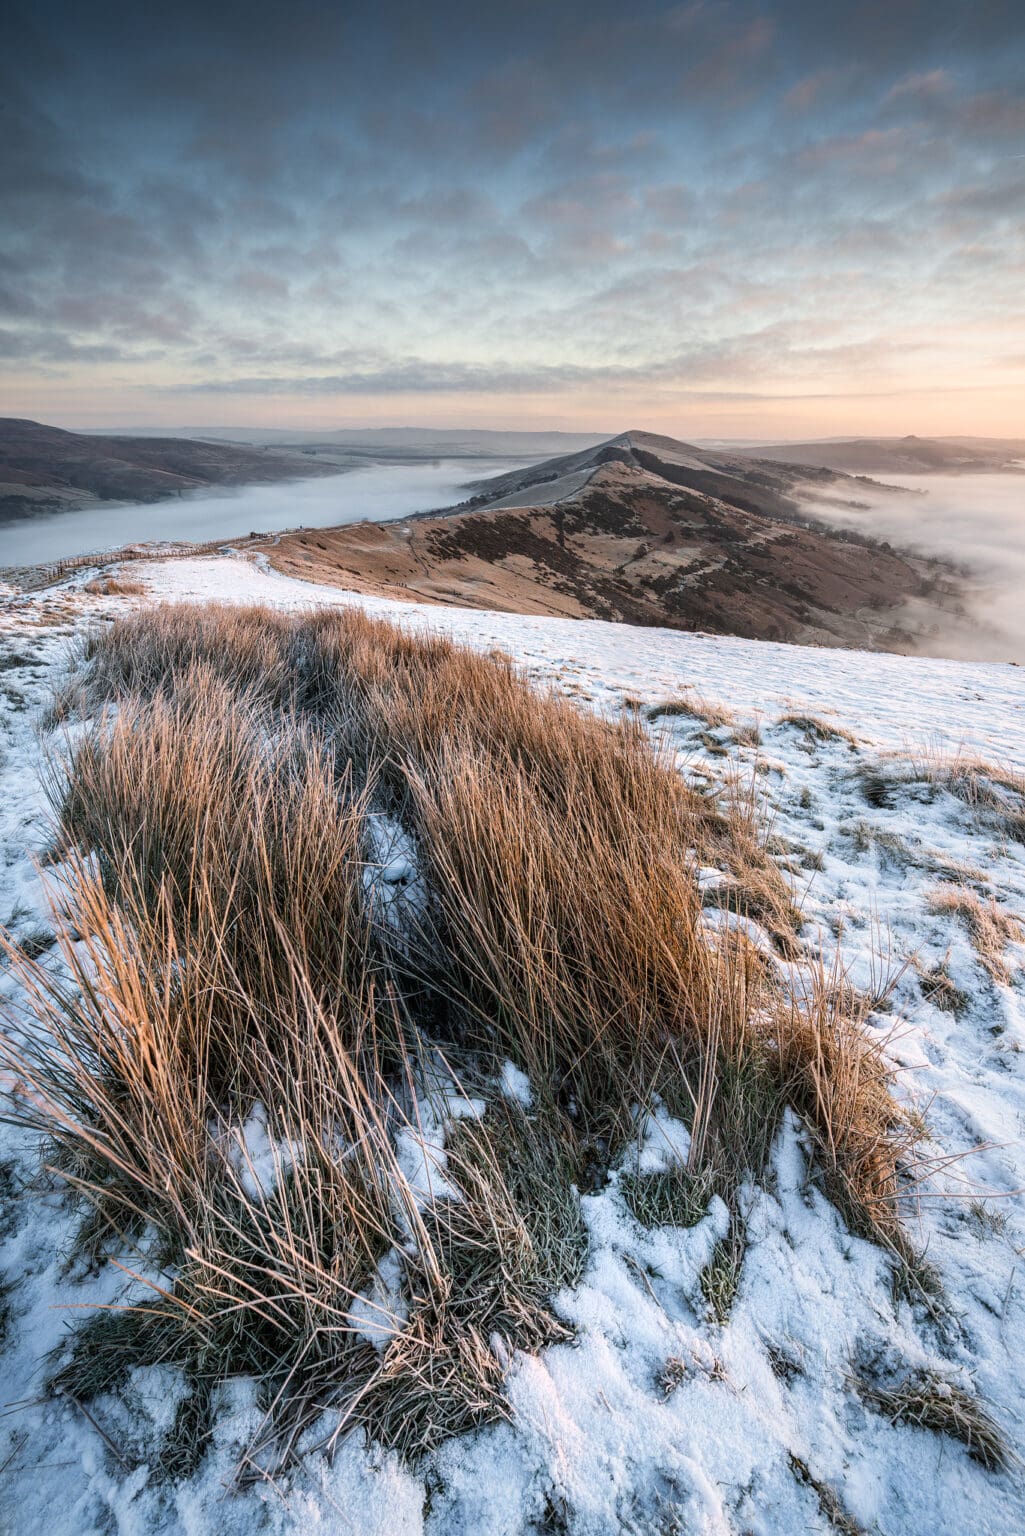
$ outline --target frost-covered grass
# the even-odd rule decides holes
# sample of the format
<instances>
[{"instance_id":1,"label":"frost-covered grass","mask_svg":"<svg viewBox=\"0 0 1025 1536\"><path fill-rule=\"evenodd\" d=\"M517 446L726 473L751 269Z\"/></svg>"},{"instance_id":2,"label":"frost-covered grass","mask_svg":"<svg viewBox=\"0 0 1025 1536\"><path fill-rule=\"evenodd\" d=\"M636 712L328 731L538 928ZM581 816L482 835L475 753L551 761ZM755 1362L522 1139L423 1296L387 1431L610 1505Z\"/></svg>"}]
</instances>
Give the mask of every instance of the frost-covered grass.
<instances>
[{"instance_id":1,"label":"frost-covered grass","mask_svg":"<svg viewBox=\"0 0 1025 1536\"><path fill-rule=\"evenodd\" d=\"M874 1382L871 1377L855 1376L855 1385L862 1399L891 1422L932 1429L962 1441L972 1457L987 1469L994 1470L1006 1465L1009 1453L1002 1431L978 1400L977 1396L965 1390L962 1385L933 1370L918 1370L898 1381L886 1383Z\"/></svg>"}]
</instances>

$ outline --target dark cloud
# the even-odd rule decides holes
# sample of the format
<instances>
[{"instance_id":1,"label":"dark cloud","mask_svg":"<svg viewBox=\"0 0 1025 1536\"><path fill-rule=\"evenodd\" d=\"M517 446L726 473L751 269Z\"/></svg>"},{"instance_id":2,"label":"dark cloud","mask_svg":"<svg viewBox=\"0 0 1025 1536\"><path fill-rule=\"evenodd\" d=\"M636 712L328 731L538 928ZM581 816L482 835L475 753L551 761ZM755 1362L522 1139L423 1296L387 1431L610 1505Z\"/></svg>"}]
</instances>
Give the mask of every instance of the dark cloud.
<instances>
[{"instance_id":1,"label":"dark cloud","mask_svg":"<svg viewBox=\"0 0 1025 1536\"><path fill-rule=\"evenodd\" d=\"M45 366L54 363L101 364L128 361L133 355L125 349L109 343L85 344L55 332L41 330L0 330L0 359L20 361L27 359Z\"/></svg>"},{"instance_id":2,"label":"dark cloud","mask_svg":"<svg viewBox=\"0 0 1025 1536\"><path fill-rule=\"evenodd\" d=\"M758 389L730 390L719 382L726 376L742 381L756 381L767 357L785 357L795 378L811 363L822 373L856 378L866 365L878 366L881 351L877 342L851 343L840 346L802 346L798 333L780 322L713 341L693 340L688 346L656 359L635 363L609 358L602 362L525 365L496 360L485 364L439 363L416 357L393 358L372 352L353 352L332 357L322 351L282 348L276 361L301 366L301 372L238 375L191 382L189 392L199 394L347 396L558 393L588 385L617 390L642 383L683 396L756 399L764 397ZM903 355L915 345L904 342L888 350ZM328 362L335 364L332 372L319 372Z\"/></svg>"}]
</instances>

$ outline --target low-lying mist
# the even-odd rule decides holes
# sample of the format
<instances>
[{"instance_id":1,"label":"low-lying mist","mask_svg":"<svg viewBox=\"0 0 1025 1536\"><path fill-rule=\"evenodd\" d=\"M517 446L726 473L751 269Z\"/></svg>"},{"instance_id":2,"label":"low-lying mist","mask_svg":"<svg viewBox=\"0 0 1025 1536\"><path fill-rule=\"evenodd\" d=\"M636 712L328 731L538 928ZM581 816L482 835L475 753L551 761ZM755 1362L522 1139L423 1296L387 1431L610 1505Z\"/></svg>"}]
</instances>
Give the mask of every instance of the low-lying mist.
<instances>
[{"instance_id":1,"label":"low-lying mist","mask_svg":"<svg viewBox=\"0 0 1025 1536\"><path fill-rule=\"evenodd\" d=\"M138 541L206 541L243 535L251 530L274 532L300 527L331 527L362 521L386 521L459 502L469 494L466 482L485 474L500 474L524 464L523 459L479 460L449 458L425 462L370 464L326 477L218 488L148 503L100 503L69 511L45 513L0 525L0 565L27 566L115 548Z\"/></svg>"},{"instance_id":2,"label":"low-lying mist","mask_svg":"<svg viewBox=\"0 0 1025 1536\"><path fill-rule=\"evenodd\" d=\"M929 602L910 605L904 619L908 629L919 637L917 647L922 654L976 660L1025 662L1025 473L991 474L884 476L888 486L900 487L901 491L864 487L857 507L808 502L805 512L836 527L847 527L908 550L949 562L961 572L958 603L941 613Z\"/></svg>"}]
</instances>

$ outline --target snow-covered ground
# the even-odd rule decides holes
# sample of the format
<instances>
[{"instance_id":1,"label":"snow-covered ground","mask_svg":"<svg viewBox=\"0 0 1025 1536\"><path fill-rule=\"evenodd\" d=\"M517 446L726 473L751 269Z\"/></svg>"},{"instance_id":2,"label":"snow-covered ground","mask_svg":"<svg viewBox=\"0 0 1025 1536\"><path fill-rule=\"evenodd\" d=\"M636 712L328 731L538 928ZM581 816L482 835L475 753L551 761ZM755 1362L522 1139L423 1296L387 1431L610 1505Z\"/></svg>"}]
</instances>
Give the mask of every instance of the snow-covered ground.
<instances>
[{"instance_id":1,"label":"snow-covered ground","mask_svg":"<svg viewBox=\"0 0 1025 1536\"><path fill-rule=\"evenodd\" d=\"M513 1360L507 1381L514 1421L447 1444L415 1472L353 1435L331 1463L312 1455L282 1483L240 1494L229 1491L233 1463L259 1418L249 1389L241 1383L222 1402L214 1446L196 1479L177 1487L163 1484L145 1452L173 1413L178 1388L170 1371L137 1372L129 1403L94 1405L103 1435L72 1405L38 1401L42 1356L61 1340L72 1307L114 1299L120 1276L64 1274L70 1219L56 1195L29 1188L34 1154L20 1131L0 1131L0 1263L10 1316L0 1381L13 1410L0 1420L0 1530L13 1536L264 1532L516 1536L520 1533L787 1533L836 1529L827 1489L862 1528L896 1536L1021 1532L1025 1525L1023 1468L986 1472L955 1441L888 1421L865 1405L850 1383L855 1361L901 1372L924 1367L979 1393L1015 1449L1025 1453L1025 948L1008 946L1006 983L986 972L957 913L932 911L935 888L963 885L1025 920L1025 854L952 794L913 784L874 794L872 773L895 771L895 753L968 750L1025 769L1025 683L1017 668L797 648L599 623L505 615L375 600L300 583L226 556L133 567L156 595L181 600L225 599L297 607L346 602L513 657L534 677L603 710L699 695L760 724L761 746L738 746L731 733L678 714L662 721L684 771L714 775L735 762L754 775L801 896L809 942L841 953L855 985L875 989L883 972L906 961L887 1016L872 1016L903 1068L900 1090L926 1114L936 1158L973 1154L936 1175L912 1225L944 1288L933 1310L893 1296L889 1263L876 1247L851 1236L809 1180L800 1133L788 1124L777 1141L772 1188L747 1192L748 1247L738 1297L725 1327L709 1322L697 1282L727 1214L717 1203L694 1229L644 1231L631 1218L616 1183L583 1201L591 1241L584 1283L557 1300L574 1342ZM32 859L47 839L36 718L67 665L70 639L95 617L128 602L72 592L12 598L0 621L0 921L22 940L40 939L47 920ZM856 737L819 739L778 719L787 711L829 717ZM921 978L941 965L962 997L956 1014L930 1003Z\"/></svg>"},{"instance_id":2,"label":"snow-covered ground","mask_svg":"<svg viewBox=\"0 0 1025 1536\"><path fill-rule=\"evenodd\" d=\"M772 718L794 707L837 718L868 741L888 749L965 746L1025 769L1025 671L1011 664L975 664L834 649L811 648L586 620L523 616L405 602L359 595L292 579L247 559L199 558L132 566L132 575L144 578L156 596L195 601L215 599L296 608L356 602L377 615L441 632L464 644L506 650L536 678L573 685L599 705L619 706L626 697L652 702L679 695L688 685L752 718Z\"/></svg>"}]
</instances>

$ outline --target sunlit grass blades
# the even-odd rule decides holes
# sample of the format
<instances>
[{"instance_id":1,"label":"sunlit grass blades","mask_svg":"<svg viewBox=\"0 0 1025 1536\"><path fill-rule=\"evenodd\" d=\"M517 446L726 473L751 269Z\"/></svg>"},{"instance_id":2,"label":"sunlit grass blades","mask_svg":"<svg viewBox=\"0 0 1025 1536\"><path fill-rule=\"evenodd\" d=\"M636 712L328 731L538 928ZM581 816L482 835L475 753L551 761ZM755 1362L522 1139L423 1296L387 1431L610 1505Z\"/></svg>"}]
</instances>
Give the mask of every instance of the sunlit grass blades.
<instances>
[{"instance_id":1,"label":"sunlit grass blades","mask_svg":"<svg viewBox=\"0 0 1025 1536\"><path fill-rule=\"evenodd\" d=\"M622 1187L638 1220L696 1221L714 1193L731 1208L728 1283L701 1282L721 1323L741 1282L745 1233L738 1191L761 1173L785 1106L800 1116L826 1187L858 1228L900 1246L901 1159L910 1151L910 1123L892 1097L886 1056L840 988L809 969L804 996L787 991L773 962L736 924L710 922L694 871L713 862L734 882L736 907L796 956L798 913L759 832L753 800L736 791L716 801L688 786L636 717L609 723L529 688L510 665L347 612L302 617L215 607L138 611L97 636L61 709L88 720L53 767L58 962L7 946L22 1001L0 1046L15 1087L12 1113L42 1133L48 1162L84 1203L83 1244L135 1274L124 1311L96 1314L53 1368L54 1386L80 1400L116 1386L125 1359L179 1364L193 1390L170 1460L185 1467L219 1381L255 1375L268 1420L249 1453L249 1469L274 1467L325 1414L324 1444L356 1425L412 1457L479 1422L509 1413L502 1382L512 1354L567 1337L554 1298L583 1275L587 1246L578 1193L628 1165L637 1128L657 1103L691 1127L691 1160L656 1187L627 1179ZM370 819L404 839L413 878L383 899L382 852ZM511 1103L497 1087L509 1061L527 1076L531 1104Z\"/></svg>"}]
</instances>

